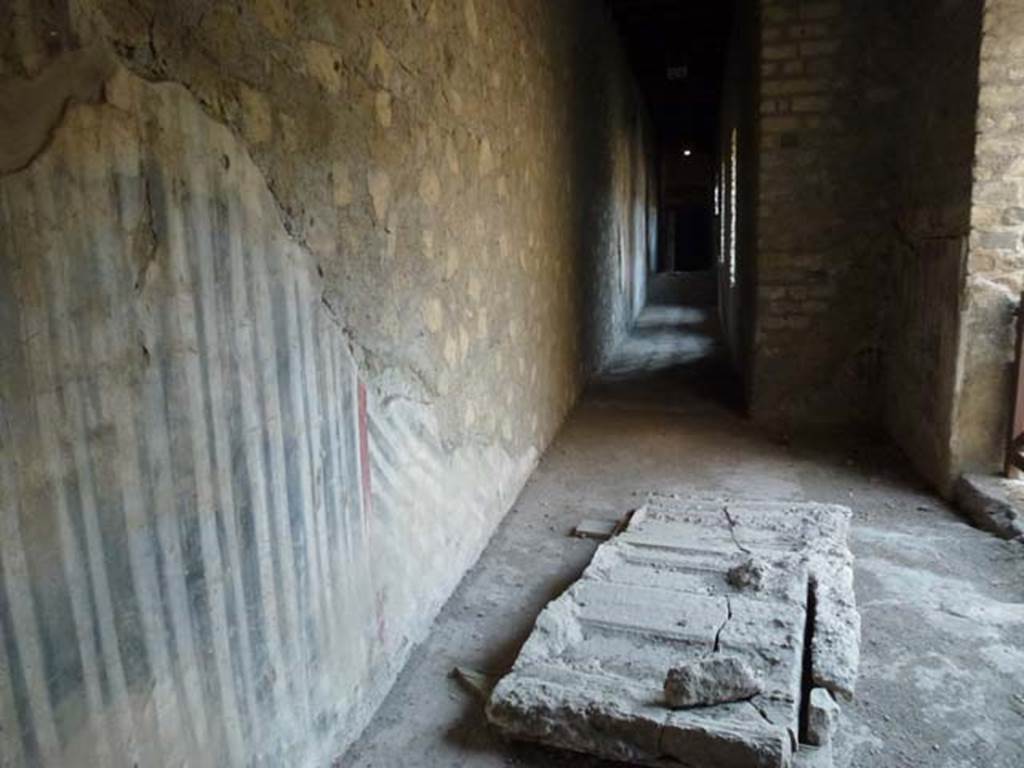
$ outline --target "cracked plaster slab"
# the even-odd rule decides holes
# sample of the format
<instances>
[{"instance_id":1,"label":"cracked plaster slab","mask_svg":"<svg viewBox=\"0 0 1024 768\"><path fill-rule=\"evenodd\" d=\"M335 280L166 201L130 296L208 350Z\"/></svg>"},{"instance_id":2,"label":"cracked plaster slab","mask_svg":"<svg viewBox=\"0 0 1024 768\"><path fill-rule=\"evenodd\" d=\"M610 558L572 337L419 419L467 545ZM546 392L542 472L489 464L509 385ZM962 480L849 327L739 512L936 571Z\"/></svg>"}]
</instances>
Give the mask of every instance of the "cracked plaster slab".
<instances>
[{"instance_id":1,"label":"cracked plaster slab","mask_svg":"<svg viewBox=\"0 0 1024 768\"><path fill-rule=\"evenodd\" d=\"M798 745L801 699L808 682L850 697L853 692L859 654L859 622L852 591L852 558L846 545L850 513L845 507L799 503L689 501L653 494L620 534L602 545L581 578L541 613L510 674L499 682L487 706L488 719L512 736L638 764L666 766L789 766ZM663 685L667 671L680 663L712 657L723 653L743 660L764 679L763 692L749 700L671 711L664 700ZM809 586L816 594L809 676L803 673ZM735 584L728 574L756 557L760 577L755 584Z\"/></svg>"}]
</instances>

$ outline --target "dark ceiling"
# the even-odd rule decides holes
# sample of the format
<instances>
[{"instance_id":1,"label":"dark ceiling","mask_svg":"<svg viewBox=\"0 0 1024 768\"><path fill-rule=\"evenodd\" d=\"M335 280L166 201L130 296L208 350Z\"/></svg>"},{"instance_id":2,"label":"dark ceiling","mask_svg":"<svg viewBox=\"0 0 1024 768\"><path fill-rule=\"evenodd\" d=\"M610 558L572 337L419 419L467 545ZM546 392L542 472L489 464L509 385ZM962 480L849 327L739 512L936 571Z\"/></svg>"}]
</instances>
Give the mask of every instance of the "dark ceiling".
<instances>
[{"instance_id":1,"label":"dark ceiling","mask_svg":"<svg viewBox=\"0 0 1024 768\"><path fill-rule=\"evenodd\" d=\"M608 0L621 31L625 45L663 146L671 147L692 146L695 151L712 152L717 141L718 117L727 47L735 11L733 0Z\"/></svg>"}]
</instances>

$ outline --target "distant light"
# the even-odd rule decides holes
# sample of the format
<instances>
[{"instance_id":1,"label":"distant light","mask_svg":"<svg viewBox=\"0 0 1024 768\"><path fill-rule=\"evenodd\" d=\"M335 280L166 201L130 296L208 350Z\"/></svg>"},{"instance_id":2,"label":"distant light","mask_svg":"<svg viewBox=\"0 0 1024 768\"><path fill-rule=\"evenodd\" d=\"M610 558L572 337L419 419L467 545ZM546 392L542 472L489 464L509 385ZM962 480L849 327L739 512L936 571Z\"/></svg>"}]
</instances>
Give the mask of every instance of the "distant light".
<instances>
[{"instance_id":1,"label":"distant light","mask_svg":"<svg viewBox=\"0 0 1024 768\"><path fill-rule=\"evenodd\" d=\"M693 153L691 149L687 148L683 150L683 153L684 157L688 157L692 156Z\"/></svg>"}]
</instances>

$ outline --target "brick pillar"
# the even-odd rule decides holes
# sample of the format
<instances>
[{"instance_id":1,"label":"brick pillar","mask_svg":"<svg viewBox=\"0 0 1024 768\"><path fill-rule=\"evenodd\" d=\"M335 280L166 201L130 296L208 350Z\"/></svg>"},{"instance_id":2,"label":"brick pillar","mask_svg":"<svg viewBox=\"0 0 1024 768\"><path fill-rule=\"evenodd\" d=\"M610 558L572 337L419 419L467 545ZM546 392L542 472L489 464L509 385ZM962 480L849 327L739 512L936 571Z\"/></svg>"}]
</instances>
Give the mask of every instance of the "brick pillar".
<instances>
[{"instance_id":1,"label":"brick pillar","mask_svg":"<svg viewBox=\"0 0 1024 768\"><path fill-rule=\"evenodd\" d=\"M892 192L896 175L899 91L893 84L900 66L900 25L887 4L840 1L761 0L759 167L757 187L756 310L752 412L757 420L788 427L874 422L877 418L879 324L884 286L880 274L891 229Z\"/></svg>"}]
</instances>

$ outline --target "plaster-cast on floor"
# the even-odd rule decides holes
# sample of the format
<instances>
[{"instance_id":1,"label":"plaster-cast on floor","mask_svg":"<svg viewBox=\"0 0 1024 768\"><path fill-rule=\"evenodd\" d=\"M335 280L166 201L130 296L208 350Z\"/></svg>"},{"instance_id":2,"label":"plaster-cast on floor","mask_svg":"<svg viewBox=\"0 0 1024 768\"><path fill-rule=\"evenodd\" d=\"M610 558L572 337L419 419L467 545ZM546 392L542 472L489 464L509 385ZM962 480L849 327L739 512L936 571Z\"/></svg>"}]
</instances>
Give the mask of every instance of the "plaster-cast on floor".
<instances>
[{"instance_id":1,"label":"plaster-cast on floor","mask_svg":"<svg viewBox=\"0 0 1024 768\"><path fill-rule=\"evenodd\" d=\"M1024 765L1024 548L970 528L914 478L894 450L868 442L785 445L760 432L731 409L732 391L713 332L713 309L649 306L609 370L615 372L589 388L477 563L439 616L429 638L416 652L365 734L337 764L354 768L611 766L587 757L505 742L485 723L481 704L448 675L455 664L500 673L509 666L540 610L579 575L597 544L568 536L581 516L616 517L638 504L646 490L844 503L855 511L851 545L856 556L856 589L863 620L861 681L855 703L846 705L837 748L837 765L854 767L1017 768Z\"/></svg>"}]
</instances>

